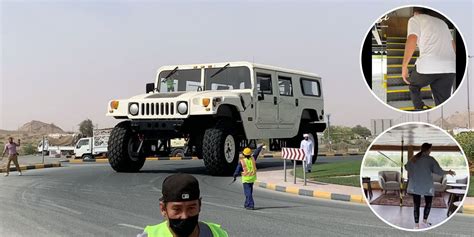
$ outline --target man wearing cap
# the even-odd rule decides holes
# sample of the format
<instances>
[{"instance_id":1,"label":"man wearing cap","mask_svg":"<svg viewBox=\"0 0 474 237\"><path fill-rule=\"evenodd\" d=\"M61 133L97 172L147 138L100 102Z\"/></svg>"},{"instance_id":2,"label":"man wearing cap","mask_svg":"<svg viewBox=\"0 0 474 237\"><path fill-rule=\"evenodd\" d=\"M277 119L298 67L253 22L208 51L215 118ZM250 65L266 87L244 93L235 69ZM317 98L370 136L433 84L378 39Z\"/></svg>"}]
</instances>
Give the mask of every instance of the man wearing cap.
<instances>
[{"instance_id":1,"label":"man wearing cap","mask_svg":"<svg viewBox=\"0 0 474 237\"><path fill-rule=\"evenodd\" d=\"M239 163L235 171L233 176L235 181L237 176L240 174L242 175L242 180L244 192L246 199L245 198L244 208L248 210L254 210L253 189L253 185L257 178L256 174L257 170L256 165L256 159L258 158L259 154L263 148L263 144L259 144L254 152L248 147L244 149L242 153L244 157L239 160Z\"/></svg>"},{"instance_id":2,"label":"man wearing cap","mask_svg":"<svg viewBox=\"0 0 474 237\"><path fill-rule=\"evenodd\" d=\"M144 229L144 233L138 235L137 237L228 237L227 232L218 225L213 223L203 222L198 221L201 208L201 201L199 184L196 178L188 174L174 174L169 176L163 181L162 188L162 198L160 198L160 210L162 215L166 220L158 225L148 226Z\"/></svg>"},{"instance_id":3,"label":"man wearing cap","mask_svg":"<svg viewBox=\"0 0 474 237\"><path fill-rule=\"evenodd\" d=\"M313 146L314 146L312 141L309 138L309 134L305 134L303 135L304 139L301 141L300 148L304 150L306 163L305 172L311 172L312 162L312 156L314 151Z\"/></svg>"}]
</instances>

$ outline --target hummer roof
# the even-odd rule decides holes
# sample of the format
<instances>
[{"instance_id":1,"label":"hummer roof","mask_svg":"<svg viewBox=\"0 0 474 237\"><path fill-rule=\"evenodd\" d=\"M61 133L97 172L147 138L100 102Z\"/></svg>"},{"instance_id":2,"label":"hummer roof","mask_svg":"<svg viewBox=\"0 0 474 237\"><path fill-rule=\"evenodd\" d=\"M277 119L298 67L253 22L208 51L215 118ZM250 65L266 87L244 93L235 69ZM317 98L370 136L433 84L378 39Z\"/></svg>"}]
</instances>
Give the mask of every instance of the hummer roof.
<instances>
[{"instance_id":1,"label":"hummer roof","mask_svg":"<svg viewBox=\"0 0 474 237\"><path fill-rule=\"evenodd\" d=\"M314 77L321 78L317 74L301 71L289 69L273 66L261 64L253 63L245 61L238 61L234 62L211 63L197 64L174 65L163 66L158 69L157 73L164 70L172 70L178 67L178 69L188 69L211 68L220 68L226 66L228 63L230 67L243 66L249 67L250 69L257 68L265 69L287 73L296 74L310 77Z\"/></svg>"}]
</instances>

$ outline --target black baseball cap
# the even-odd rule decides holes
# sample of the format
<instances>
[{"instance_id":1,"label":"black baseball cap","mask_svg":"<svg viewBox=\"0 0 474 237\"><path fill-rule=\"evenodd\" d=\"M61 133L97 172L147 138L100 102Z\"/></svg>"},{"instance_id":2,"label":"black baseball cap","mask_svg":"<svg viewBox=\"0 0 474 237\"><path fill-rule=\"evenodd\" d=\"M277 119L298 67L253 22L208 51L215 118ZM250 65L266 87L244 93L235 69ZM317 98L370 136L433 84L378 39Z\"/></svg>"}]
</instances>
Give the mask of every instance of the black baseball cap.
<instances>
[{"instance_id":1,"label":"black baseball cap","mask_svg":"<svg viewBox=\"0 0 474 237\"><path fill-rule=\"evenodd\" d=\"M431 148L432 146L432 144L428 143L423 143L421 147L422 150L427 150Z\"/></svg>"},{"instance_id":2,"label":"black baseball cap","mask_svg":"<svg viewBox=\"0 0 474 237\"><path fill-rule=\"evenodd\" d=\"M198 200L200 197L199 181L193 176L188 174L179 173L168 176L163 182L162 187L162 196L160 200L166 202L178 202Z\"/></svg>"}]
</instances>

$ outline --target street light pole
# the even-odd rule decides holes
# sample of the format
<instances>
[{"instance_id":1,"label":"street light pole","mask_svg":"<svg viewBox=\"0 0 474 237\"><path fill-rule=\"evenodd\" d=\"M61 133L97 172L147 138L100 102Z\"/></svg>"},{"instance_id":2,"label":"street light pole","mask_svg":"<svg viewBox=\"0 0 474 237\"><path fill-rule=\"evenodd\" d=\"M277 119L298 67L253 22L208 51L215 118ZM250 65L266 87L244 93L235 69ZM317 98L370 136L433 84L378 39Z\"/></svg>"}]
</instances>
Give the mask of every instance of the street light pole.
<instances>
[{"instance_id":1,"label":"street light pole","mask_svg":"<svg viewBox=\"0 0 474 237\"><path fill-rule=\"evenodd\" d=\"M469 75L469 67L467 70L467 103L468 119L468 129L472 128L471 127L471 122L470 105L470 88L469 84L470 80ZM474 56L470 55L469 54L469 59L470 59Z\"/></svg>"},{"instance_id":2,"label":"street light pole","mask_svg":"<svg viewBox=\"0 0 474 237\"><path fill-rule=\"evenodd\" d=\"M328 122L327 120L328 127L327 125L328 131L328 139L329 151L331 151L331 145L330 130L330 114L325 115L327 116L327 117Z\"/></svg>"},{"instance_id":3,"label":"street light pole","mask_svg":"<svg viewBox=\"0 0 474 237\"><path fill-rule=\"evenodd\" d=\"M444 117L443 110L443 106L441 106L441 128L444 129Z\"/></svg>"}]
</instances>

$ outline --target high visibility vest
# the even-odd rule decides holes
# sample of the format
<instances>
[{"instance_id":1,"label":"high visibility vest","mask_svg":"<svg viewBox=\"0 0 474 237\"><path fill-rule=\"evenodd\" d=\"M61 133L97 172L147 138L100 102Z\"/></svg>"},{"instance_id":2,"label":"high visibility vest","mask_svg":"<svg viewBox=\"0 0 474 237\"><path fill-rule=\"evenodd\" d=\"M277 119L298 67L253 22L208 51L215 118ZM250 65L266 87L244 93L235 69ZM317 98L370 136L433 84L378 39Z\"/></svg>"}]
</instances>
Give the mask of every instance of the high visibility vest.
<instances>
[{"instance_id":1,"label":"high visibility vest","mask_svg":"<svg viewBox=\"0 0 474 237\"><path fill-rule=\"evenodd\" d=\"M242 183L253 183L255 182L257 177L256 174L256 170L257 172L255 161L253 157L249 157L251 158L244 158L240 160L243 169L242 176Z\"/></svg>"},{"instance_id":2,"label":"high visibility vest","mask_svg":"<svg viewBox=\"0 0 474 237\"><path fill-rule=\"evenodd\" d=\"M168 226L168 223L169 222L165 221L161 223L153 226L147 226L144 230L144 232L146 232L148 237L173 237L173 235ZM220 225L212 223L202 222L205 224L209 227L213 235L213 237L228 237L228 235L226 231L222 229Z\"/></svg>"}]
</instances>

